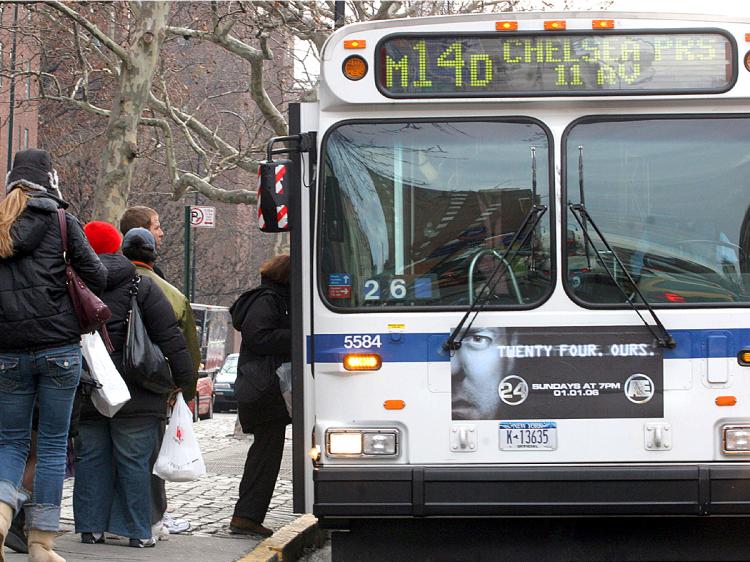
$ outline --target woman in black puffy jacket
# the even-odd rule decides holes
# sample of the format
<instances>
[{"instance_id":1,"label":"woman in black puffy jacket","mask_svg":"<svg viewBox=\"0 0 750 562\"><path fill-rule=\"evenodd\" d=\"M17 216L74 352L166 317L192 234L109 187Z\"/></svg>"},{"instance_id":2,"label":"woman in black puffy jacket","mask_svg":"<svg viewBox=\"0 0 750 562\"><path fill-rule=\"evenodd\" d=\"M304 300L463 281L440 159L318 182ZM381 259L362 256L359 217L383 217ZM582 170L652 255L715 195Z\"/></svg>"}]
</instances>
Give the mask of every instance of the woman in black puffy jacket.
<instances>
[{"instance_id":1,"label":"woman in black puffy jacket","mask_svg":"<svg viewBox=\"0 0 750 562\"><path fill-rule=\"evenodd\" d=\"M57 177L48 152L32 149L16 153L6 186L6 195L0 204L0 552L14 514L29 496L20 487L30 445L32 418L35 400L40 404L34 493L25 508L30 560L42 562L65 562L52 550L54 537L59 528L60 506L65 468L68 429L75 392L81 372L80 327L67 292L61 233L57 210L67 208L57 187ZM66 212L65 217L68 239L70 261L79 275L93 292L102 292L106 278L106 270L88 243L77 220Z\"/></svg>"},{"instance_id":2,"label":"woman in black puffy jacket","mask_svg":"<svg viewBox=\"0 0 750 562\"><path fill-rule=\"evenodd\" d=\"M242 294L230 309L234 326L242 335L235 390L238 403L238 416L244 432L254 434L254 442L249 451L239 489L239 495L230 524L230 530L235 533L269 536L274 532L262 524L268 509L280 467L284 446L286 426L291 422L281 392L276 370L283 363L291 360L291 331L288 313L290 257L287 253L270 258L260 266L261 286Z\"/></svg>"},{"instance_id":3,"label":"woman in black puffy jacket","mask_svg":"<svg viewBox=\"0 0 750 562\"><path fill-rule=\"evenodd\" d=\"M155 546L151 530L150 474L150 458L154 449L160 423L166 416L169 394L157 394L142 387L138 379L123 376L132 397L111 419L98 413L88 399L83 401L76 445L76 474L73 503L76 531L81 533L83 543L102 543L106 532L129 538L132 547ZM170 303L156 284L148 278L137 276L135 266L122 253L116 253L119 243L109 245L102 242L102 226L93 236L87 224L86 232L93 246L99 254L109 273L103 299L113 313L107 327L114 349L112 360L122 374L122 355L127 333L127 320L130 307L130 292L137 278L137 299L146 330L153 343L157 344L169 362L175 386L182 388L186 400L190 400L194 382L192 361ZM119 232L110 224L109 239L113 237L119 242Z\"/></svg>"}]
</instances>

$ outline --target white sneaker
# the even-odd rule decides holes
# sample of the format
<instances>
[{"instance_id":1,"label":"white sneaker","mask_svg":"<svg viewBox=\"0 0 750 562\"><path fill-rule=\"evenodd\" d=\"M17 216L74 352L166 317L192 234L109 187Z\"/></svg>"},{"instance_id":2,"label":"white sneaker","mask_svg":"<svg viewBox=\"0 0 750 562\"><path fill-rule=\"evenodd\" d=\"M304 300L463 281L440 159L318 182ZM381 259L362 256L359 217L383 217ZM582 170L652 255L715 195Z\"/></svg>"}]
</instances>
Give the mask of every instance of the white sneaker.
<instances>
[{"instance_id":1,"label":"white sneaker","mask_svg":"<svg viewBox=\"0 0 750 562\"><path fill-rule=\"evenodd\" d=\"M190 529L191 525L187 520L174 518L168 514L166 512L163 517L163 524L166 530L171 534L179 534L187 531Z\"/></svg>"},{"instance_id":2,"label":"white sneaker","mask_svg":"<svg viewBox=\"0 0 750 562\"><path fill-rule=\"evenodd\" d=\"M160 521L153 525L152 526L152 537L159 541L165 541L169 540L169 531L165 525L164 520L160 520Z\"/></svg>"},{"instance_id":3,"label":"white sneaker","mask_svg":"<svg viewBox=\"0 0 750 562\"><path fill-rule=\"evenodd\" d=\"M152 537L148 539L144 539L130 538L129 541L129 547L144 548L154 547L156 544L156 538Z\"/></svg>"}]
</instances>

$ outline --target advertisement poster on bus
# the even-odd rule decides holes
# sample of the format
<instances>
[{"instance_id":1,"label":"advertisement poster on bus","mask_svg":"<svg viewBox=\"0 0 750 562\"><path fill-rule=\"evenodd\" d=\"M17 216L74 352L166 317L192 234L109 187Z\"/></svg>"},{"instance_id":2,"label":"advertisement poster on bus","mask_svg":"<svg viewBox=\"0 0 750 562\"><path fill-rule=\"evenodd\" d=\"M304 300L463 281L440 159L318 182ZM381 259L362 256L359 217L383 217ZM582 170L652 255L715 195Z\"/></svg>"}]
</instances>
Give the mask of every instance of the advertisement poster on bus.
<instances>
[{"instance_id":1,"label":"advertisement poster on bus","mask_svg":"<svg viewBox=\"0 0 750 562\"><path fill-rule=\"evenodd\" d=\"M616 327L492 328L472 328L462 339L462 344L451 359L452 420L486 420L509 419L533 420L615 418L663 418L663 351L654 345L653 335L644 327Z\"/></svg>"}]
</instances>

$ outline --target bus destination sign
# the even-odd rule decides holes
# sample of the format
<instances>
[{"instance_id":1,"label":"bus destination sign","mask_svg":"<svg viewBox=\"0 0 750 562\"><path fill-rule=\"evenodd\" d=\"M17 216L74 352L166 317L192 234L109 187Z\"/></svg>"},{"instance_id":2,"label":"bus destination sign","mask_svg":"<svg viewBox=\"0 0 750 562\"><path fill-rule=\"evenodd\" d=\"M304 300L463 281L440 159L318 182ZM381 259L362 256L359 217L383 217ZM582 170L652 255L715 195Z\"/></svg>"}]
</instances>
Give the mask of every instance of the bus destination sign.
<instances>
[{"instance_id":1,"label":"bus destination sign","mask_svg":"<svg viewBox=\"0 0 750 562\"><path fill-rule=\"evenodd\" d=\"M394 35L383 40L377 50L376 77L379 89L385 96L397 98L461 97L512 97L517 96L672 94L722 93L733 85L735 60L733 41L719 32L621 33L572 33L567 34L497 35Z\"/></svg>"}]
</instances>

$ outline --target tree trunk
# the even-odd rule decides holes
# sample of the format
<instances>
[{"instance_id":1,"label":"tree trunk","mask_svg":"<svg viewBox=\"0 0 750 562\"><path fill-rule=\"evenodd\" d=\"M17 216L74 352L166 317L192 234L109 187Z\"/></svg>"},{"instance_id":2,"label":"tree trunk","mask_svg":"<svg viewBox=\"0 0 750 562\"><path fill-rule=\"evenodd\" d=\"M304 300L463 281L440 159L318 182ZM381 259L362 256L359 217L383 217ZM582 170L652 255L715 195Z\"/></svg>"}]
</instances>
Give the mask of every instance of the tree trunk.
<instances>
[{"instance_id":1,"label":"tree trunk","mask_svg":"<svg viewBox=\"0 0 750 562\"><path fill-rule=\"evenodd\" d=\"M127 205L134 163L138 153L138 125L142 110L148 99L153 75L159 58L160 47L164 38L169 6L167 1L144 2L129 2L135 19L133 33L134 40L128 49L128 60L121 62L119 82L105 136L106 145L103 149L94 197L94 218L117 224Z\"/></svg>"}]
</instances>

